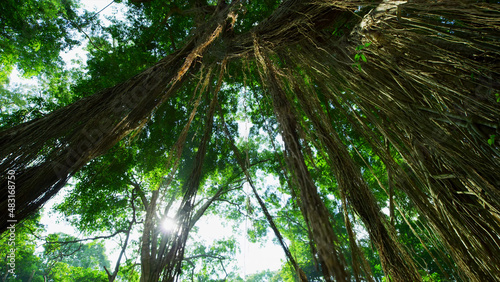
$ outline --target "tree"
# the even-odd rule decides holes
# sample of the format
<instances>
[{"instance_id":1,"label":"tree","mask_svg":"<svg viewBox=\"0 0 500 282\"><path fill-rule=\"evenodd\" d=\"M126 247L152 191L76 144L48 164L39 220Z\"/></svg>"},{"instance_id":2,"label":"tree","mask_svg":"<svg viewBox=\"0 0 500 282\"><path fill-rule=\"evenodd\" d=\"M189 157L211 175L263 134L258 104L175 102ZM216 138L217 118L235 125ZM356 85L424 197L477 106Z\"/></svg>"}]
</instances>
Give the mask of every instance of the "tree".
<instances>
[{"instance_id":1,"label":"tree","mask_svg":"<svg viewBox=\"0 0 500 282\"><path fill-rule=\"evenodd\" d=\"M75 10L77 5L72 0L26 1L20 3L9 0L0 4L1 23L0 36L1 43L0 48L2 53L0 75L0 83L4 83L7 79L14 66L18 67L26 77L30 77L45 72L52 72L59 69L62 62L58 54L65 49L70 48L79 42L71 38L71 31L79 27L78 21L84 19L76 16Z\"/></svg>"},{"instance_id":2,"label":"tree","mask_svg":"<svg viewBox=\"0 0 500 282\"><path fill-rule=\"evenodd\" d=\"M91 282L93 281L106 282L107 280L106 274L102 271L96 271L95 269L91 269L80 267L75 267L65 263L57 262L50 270L49 277L54 281L67 282L73 281L84 282Z\"/></svg>"},{"instance_id":3,"label":"tree","mask_svg":"<svg viewBox=\"0 0 500 282\"><path fill-rule=\"evenodd\" d=\"M212 125L225 126L221 119L235 119L236 110L217 106L227 101L217 96L223 87L237 87L239 98L247 91L257 101L251 110L258 130L278 131L284 148L274 148L276 172L288 190L304 221L313 254L326 281L373 279L363 249L356 237L355 219L365 229L374 247L386 278L398 281L419 281L426 270L411 256L402 239L410 241L406 226L437 265L445 261L458 269L458 279L478 281L500 280L498 246L500 198L498 187L498 127L500 123L499 84L500 79L498 29L499 3L468 1L449 1L416 3L395 1L367 2L298 1L290 0L258 3L247 1L131 1L130 6L152 23L138 38L122 37L123 29L110 29L113 38L124 38L116 48L107 43L113 55L139 47L149 54L167 55L153 66L134 61L134 67L123 71L141 72L119 84L109 87L38 119L6 129L0 133L0 171L5 175L13 169L16 173L16 218L23 219L53 195L88 162L104 154L126 136L154 124L158 108L163 104L181 105L179 94L188 85L210 90L193 100L204 99L207 109L199 144L190 147L194 160L186 175L180 175L185 199L181 208L190 213L194 197L202 185L202 169L208 161ZM240 167L249 183L252 177L235 149L229 154L216 154ZM334 213L324 198L324 192L338 200L341 211ZM189 161L179 148L171 154L173 163ZM322 173L335 180L327 188L321 180ZM2 208L8 209L7 191L2 191ZM339 236L336 226L344 226L347 236ZM406 217L413 212L419 213L418 222ZM389 218L381 212L384 205L389 205ZM154 217L150 212L145 225L152 225ZM2 219L2 231L6 228L6 212ZM431 242L438 242L440 247L430 250ZM145 232L142 238L150 238L151 233Z\"/></svg>"},{"instance_id":4,"label":"tree","mask_svg":"<svg viewBox=\"0 0 500 282\"><path fill-rule=\"evenodd\" d=\"M33 244L35 238L32 233L38 234L44 228L38 224L39 214L36 214L26 219L23 223L17 225L13 235L9 232L4 233L0 239L1 246L0 253L1 258L0 267L0 273L2 281L44 281L41 270L42 266L42 259L35 255L35 244Z\"/></svg>"},{"instance_id":5,"label":"tree","mask_svg":"<svg viewBox=\"0 0 500 282\"><path fill-rule=\"evenodd\" d=\"M267 270L259 273L253 274L246 277L246 281L256 282L257 281L274 281L272 280L276 273L268 270Z\"/></svg>"},{"instance_id":6,"label":"tree","mask_svg":"<svg viewBox=\"0 0 500 282\"><path fill-rule=\"evenodd\" d=\"M102 243L94 242L83 244L78 238L62 233L54 233L45 238L46 242L44 246L44 257L46 257L48 261L55 264L58 262L62 262L74 267L79 267L83 269L87 269L102 270L107 267L109 268L109 262L107 258L104 245Z\"/></svg>"},{"instance_id":7,"label":"tree","mask_svg":"<svg viewBox=\"0 0 500 282\"><path fill-rule=\"evenodd\" d=\"M73 237L63 233L51 234L45 238L47 240L44 245L44 253L39 253L35 251L37 244L41 243L41 238L44 227L38 223L40 215L36 214L28 218L16 226L15 237L9 233L5 233L0 240L2 244L0 252L2 259L0 263L0 273L2 281L31 281L35 282L50 281L107 281L103 266L109 264L105 255L104 245L96 243L89 243L85 244Z\"/></svg>"}]
</instances>

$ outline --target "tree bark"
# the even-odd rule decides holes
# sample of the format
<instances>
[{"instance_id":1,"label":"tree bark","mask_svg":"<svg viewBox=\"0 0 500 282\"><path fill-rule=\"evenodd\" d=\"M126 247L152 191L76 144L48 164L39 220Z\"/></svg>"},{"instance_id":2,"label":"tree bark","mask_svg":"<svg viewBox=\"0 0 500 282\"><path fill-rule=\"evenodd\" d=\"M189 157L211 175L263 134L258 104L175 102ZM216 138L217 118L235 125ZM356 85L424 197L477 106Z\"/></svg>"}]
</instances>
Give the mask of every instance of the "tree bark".
<instances>
[{"instance_id":1,"label":"tree bark","mask_svg":"<svg viewBox=\"0 0 500 282\"><path fill-rule=\"evenodd\" d=\"M58 110L40 119L25 123L0 133L0 173L5 176L9 170L14 170L16 177L16 219L21 220L34 211L60 189L72 175L90 160L103 154L131 131L141 127L159 104L172 96L182 83L183 77L176 72L183 67L187 70L192 64L183 64L184 59L194 50L194 43L190 42L184 49L167 57L149 69L125 82L112 88L104 90L95 95ZM3 232L7 226L7 189L1 189L1 200L0 231ZM2 187L7 187L6 177L1 179Z\"/></svg>"},{"instance_id":2,"label":"tree bark","mask_svg":"<svg viewBox=\"0 0 500 282\"><path fill-rule=\"evenodd\" d=\"M254 39L254 44L256 59L261 63L262 82L269 87L271 97L273 104L273 109L275 113L285 145L286 159L294 183L300 191L300 208L305 220L311 228L311 232L319 254L321 263L321 267L326 281L349 281L350 279L346 264L345 259L339 247L339 242L330 222L330 216L328 210L319 195L316 187L305 162L297 132L298 126L294 111L278 78L278 75L272 63L266 54L262 54L257 39Z\"/></svg>"},{"instance_id":3,"label":"tree bark","mask_svg":"<svg viewBox=\"0 0 500 282\"><path fill-rule=\"evenodd\" d=\"M71 176L90 160L103 154L129 133L142 127L147 121L149 117L160 104L169 99L182 84L187 74L192 68L197 66L206 49L221 35L228 25L234 24L235 16L234 12L228 7L214 15L213 22L202 29L180 50L168 56L149 69L125 82L51 113L43 118L19 125L0 133L0 174L5 175L13 169L16 173L16 202L15 219L21 220L34 211L59 190ZM7 207L8 190L3 188L0 193L2 201L0 205L3 211L0 216L0 232L6 231L8 218ZM7 178L1 178L2 187L7 187Z\"/></svg>"}]
</instances>

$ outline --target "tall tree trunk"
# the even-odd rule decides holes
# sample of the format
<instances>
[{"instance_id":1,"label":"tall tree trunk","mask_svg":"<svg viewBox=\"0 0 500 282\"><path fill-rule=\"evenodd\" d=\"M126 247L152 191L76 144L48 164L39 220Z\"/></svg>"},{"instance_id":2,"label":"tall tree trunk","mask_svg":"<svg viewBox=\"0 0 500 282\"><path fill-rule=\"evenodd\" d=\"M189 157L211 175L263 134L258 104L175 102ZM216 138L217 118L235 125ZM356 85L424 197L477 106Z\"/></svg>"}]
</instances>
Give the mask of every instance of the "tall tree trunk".
<instances>
[{"instance_id":1,"label":"tall tree trunk","mask_svg":"<svg viewBox=\"0 0 500 282\"><path fill-rule=\"evenodd\" d=\"M300 206L305 220L311 228L311 232L320 257L321 267L324 274L324 278L328 281L350 281L350 276L347 269L344 257L341 251L339 242L330 222L330 217L329 212L318 194L317 189L311 176L304 159L297 131L298 130L297 121L289 101L284 92L284 88L280 83L273 65L270 61L266 54L262 54L256 38L254 42L256 58L261 64L262 73L262 80L269 88L273 103L273 108L277 118L285 145L286 153L286 161L291 173L294 183L298 188L300 192Z\"/></svg>"}]
</instances>

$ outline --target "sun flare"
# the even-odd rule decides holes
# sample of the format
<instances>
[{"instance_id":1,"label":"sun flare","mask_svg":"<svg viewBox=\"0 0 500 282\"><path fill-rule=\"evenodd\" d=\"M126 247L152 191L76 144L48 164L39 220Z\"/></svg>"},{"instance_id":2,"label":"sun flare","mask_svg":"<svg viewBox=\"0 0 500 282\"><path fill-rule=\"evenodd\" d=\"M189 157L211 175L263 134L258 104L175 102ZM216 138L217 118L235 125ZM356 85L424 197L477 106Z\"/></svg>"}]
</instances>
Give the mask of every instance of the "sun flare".
<instances>
[{"instance_id":1,"label":"sun flare","mask_svg":"<svg viewBox=\"0 0 500 282\"><path fill-rule=\"evenodd\" d=\"M173 232L176 229L177 225L176 221L172 218L171 217L167 217L162 221L161 226L161 228L164 232L169 233Z\"/></svg>"}]
</instances>

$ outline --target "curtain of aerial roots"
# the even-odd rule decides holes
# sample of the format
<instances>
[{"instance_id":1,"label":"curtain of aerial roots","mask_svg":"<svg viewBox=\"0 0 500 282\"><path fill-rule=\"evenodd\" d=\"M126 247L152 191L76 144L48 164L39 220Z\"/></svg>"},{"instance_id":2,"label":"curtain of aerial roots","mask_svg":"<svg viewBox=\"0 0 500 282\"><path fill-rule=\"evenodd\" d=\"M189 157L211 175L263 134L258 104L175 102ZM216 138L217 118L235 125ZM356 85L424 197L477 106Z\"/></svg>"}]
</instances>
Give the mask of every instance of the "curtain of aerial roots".
<instances>
[{"instance_id":1,"label":"curtain of aerial roots","mask_svg":"<svg viewBox=\"0 0 500 282\"><path fill-rule=\"evenodd\" d=\"M293 88L298 98L300 107L304 112L312 124L314 130L309 134L317 137L322 144L328 156L327 160L333 169L341 196L350 203L354 210L361 218L370 235L371 240L376 245L384 272L397 281L404 281L406 280L417 281L421 279L410 257L398 242L395 231L387 222L378 205L375 198L362 176L360 169L354 162L350 156L348 151L336 133L329 120L323 112L316 110L322 108L313 91L306 91L297 86ZM356 253L356 248L352 252ZM348 208L344 205L344 209Z\"/></svg>"},{"instance_id":2,"label":"curtain of aerial roots","mask_svg":"<svg viewBox=\"0 0 500 282\"><path fill-rule=\"evenodd\" d=\"M376 9L362 21L358 34L351 37L349 42L333 42L306 44L289 52L294 60L316 78L324 94L341 107L348 108L350 103L357 106L344 111L360 123L357 128L373 128L391 143L411 170L398 167L381 147L380 141L367 139L385 162L396 174L395 185L406 193L428 222L428 227L436 233L460 270L463 279L475 281L489 281L500 280L498 268L500 264L499 176L500 166L499 142L487 143L490 136L499 134L500 116L500 104L496 100L495 94L500 92L500 8L498 4L469 3L450 1L442 1L437 3L411 4ZM366 63L354 57L360 52L368 59ZM373 43L361 50L354 48L369 42ZM358 110L367 118L359 118Z\"/></svg>"},{"instance_id":3,"label":"curtain of aerial roots","mask_svg":"<svg viewBox=\"0 0 500 282\"><path fill-rule=\"evenodd\" d=\"M103 154L126 135L142 126L157 106L166 100L179 88L189 71L196 66L197 58L201 57L207 48L223 32L226 25L230 24L227 18L234 18L233 12L228 7L214 16L211 22L203 28L180 50L168 56L146 71L121 84L84 99L52 113L43 118L20 125L0 133L0 173L5 176L10 171L15 171L16 179L16 219L20 220L36 209L59 190L74 173L93 158ZM7 228L7 189L2 189L1 194L0 233ZM2 187L7 187L7 178L1 178Z\"/></svg>"},{"instance_id":4,"label":"curtain of aerial roots","mask_svg":"<svg viewBox=\"0 0 500 282\"><path fill-rule=\"evenodd\" d=\"M260 63L263 84L264 83L268 88L272 99L274 112L275 112L285 144L287 164L291 170L293 182L299 189L300 203L301 211L308 225L311 229L312 236L317 249L324 277L328 281L348 281L350 276L346 267L345 259L340 249L340 244L331 224L328 210L318 194L317 189L307 168L302 152L297 130L297 123L289 101L280 84L275 70L266 54L261 53L257 40L258 39L254 39L256 60Z\"/></svg>"},{"instance_id":5,"label":"curtain of aerial roots","mask_svg":"<svg viewBox=\"0 0 500 282\"><path fill-rule=\"evenodd\" d=\"M346 198L363 221L370 235L372 241L376 245L385 272L397 281L419 281L420 277L412 260L398 242L394 231L382 215L374 197L361 175L360 169L356 167L347 150L336 134L330 123L317 109L321 108L318 102L312 99L314 92L304 94L298 86L293 88L293 92L297 95L301 108L313 124L315 132L321 141L328 156L328 161L334 170L341 194ZM324 246L320 244L324 239L317 238L314 221L311 217L323 218L314 213L322 214L323 208L328 213L321 200L317 195L316 189L308 172L303 159L296 130L297 124L295 112L285 94L284 84L278 76L286 77L288 74L278 74L269 59L265 58L268 75L267 81L270 85L273 101L273 105L283 134L283 138L287 150L289 166L295 176L301 192L301 198L306 220L310 221L314 238L320 255ZM356 255L354 266L359 260L364 269L365 275L370 279L370 272L366 266L364 259L356 247L353 234L349 234L351 238L352 253ZM357 280L361 279L360 267L354 267L354 275ZM345 279L350 281L350 276L337 276L337 280ZM292 81L299 81L300 76L291 77ZM334 234L327 234L333 239L337 240ZM334 263L345 263L340 259ZM314 195L311 200L308 195ZM328 223L328 217L324 218ZM325 220L321 223L325 226ZM333 229L328 230L333 233Z\"/></svg>"},{"instance_id":6,"label":"curtain of aerial roots","mask_svg":"<svg viewBox=\"0 0 500 282\"><path fill-rule=\"evenodd\" d=\"M367 73L386 72L379 76L363 77L368 85L386 85L375 102L389 123L382 123L373 116L387 137L404 157L418 178L418 186L407 192L417 202L423 202L421 210L441 235L456 263L471 280L480 281L500 280L498 268L500 264L500 222L498 217L500 206L500 188L498 140L490 146L487 141L492 134L497 134L500 123L500 103L496 102L495 93L500 93L500 40L499 36L500 20L500 5L449 3L429 5L424 9L414 5L400 6L401 20L382 18L381 22L371 26L381 42L375 43L389 45L373 50L375 61L368 65ZM367 89L354 90L360 93L359 105L368 111L373 102L374 91ZM415 197L422 186L428 194L425 200Z\"/></svg>"}]
</instances>

